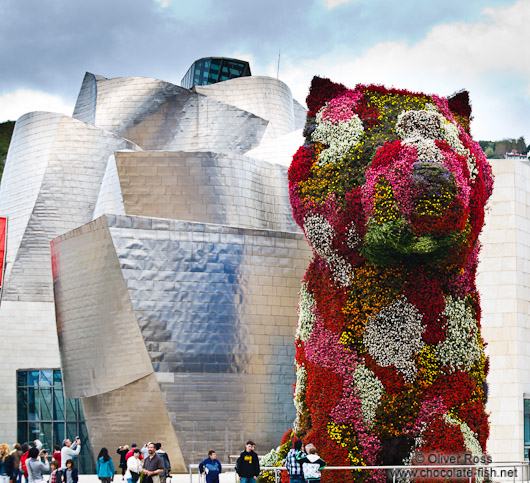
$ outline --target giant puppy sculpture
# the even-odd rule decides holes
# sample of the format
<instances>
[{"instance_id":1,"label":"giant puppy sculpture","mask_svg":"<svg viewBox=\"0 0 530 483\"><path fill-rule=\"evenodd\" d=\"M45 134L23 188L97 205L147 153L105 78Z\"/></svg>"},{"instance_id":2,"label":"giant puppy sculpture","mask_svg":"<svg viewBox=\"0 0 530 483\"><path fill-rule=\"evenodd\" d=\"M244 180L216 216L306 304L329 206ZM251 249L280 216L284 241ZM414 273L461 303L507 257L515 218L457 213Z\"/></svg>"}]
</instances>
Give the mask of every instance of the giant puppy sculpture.
<instances>
[{"instance_id":1,"label":"giant puppy sculpture","mask_svg":"<svg viewBox=\"0 0 530 483\"><path fill-rule=\"evenodd\" d=\"M456 455L484 456L489 428L485 411L487 362L480 332L480 304L475 282L480 233L483 226L485 204L492 191L493 179L490 166L478 144L469 135L470 108L466 91L450 99L369 85L359 85L352 90L324 79L314 77L307 100L309 111L305 130L306 142L295 154L289 172L290 195L294 216L315 253L302 283L296 339L295 435L315 444L322 458L333 465L406 464L418 456L437 452ZM329 472L323 474L323 481L351 481L351 475ZM355 478L382 481L383 473L362 472Z\"/></svg>"}]
</instances>

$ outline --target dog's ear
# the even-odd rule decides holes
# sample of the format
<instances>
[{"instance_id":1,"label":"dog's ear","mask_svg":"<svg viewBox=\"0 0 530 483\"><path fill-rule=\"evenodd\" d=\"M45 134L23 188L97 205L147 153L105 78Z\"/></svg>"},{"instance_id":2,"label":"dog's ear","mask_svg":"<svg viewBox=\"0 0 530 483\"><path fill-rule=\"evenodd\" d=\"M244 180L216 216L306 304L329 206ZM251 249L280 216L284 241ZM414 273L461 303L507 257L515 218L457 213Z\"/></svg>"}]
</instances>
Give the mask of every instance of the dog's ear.
<instances>
[{"instance_id":1,"label":"dog's ear","mask_svg":"<svg viewBox=\"0 0 530 483\"><path fill-rule=\"evenodd\" d=\"M471 106L469 96L469 92L466 90L461 90L452 95L448 97L448 105L455 119L464 129L469 135L470 132L470 122L472 118L471 113Z\"/></svg>"},{"instance_id":2,"label":"dog's ear","mask_svg":"<svg viewBox=\"0 0 530 483\"><path fill-rule=\"evenodd\" d=\"M329 79L315 76L311 82L309 93L306 99L306 101L308 108L308 117L315 117L317 112L330 100L336 97L342 93L348 90L343 84L334 83Z\"/></svg>"}]
</instances>

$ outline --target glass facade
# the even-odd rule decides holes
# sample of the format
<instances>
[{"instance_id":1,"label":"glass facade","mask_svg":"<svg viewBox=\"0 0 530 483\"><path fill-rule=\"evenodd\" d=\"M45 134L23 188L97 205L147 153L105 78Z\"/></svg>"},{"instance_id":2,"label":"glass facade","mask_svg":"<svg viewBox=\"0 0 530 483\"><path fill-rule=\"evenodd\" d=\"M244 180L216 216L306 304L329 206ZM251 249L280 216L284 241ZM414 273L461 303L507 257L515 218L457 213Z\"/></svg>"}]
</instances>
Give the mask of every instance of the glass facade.
<instances>
[{"instance_id":1,"label":"glass facade","mask_svg":"<svg viewBox=\"0 0 530 483\"><path fill-rule=\"evenodd\" d=\"M527 461L529 455L530 449L530 399L525 399L524 402L524 457Z\"/></svg>"},{"instance_id":2,"label":"glass facade","mask_svg":"<svg viewBox=\"0 0 530 483\"><path fill-rule=\"evenodd\" d=\"M89 441L81 405L78 399L69 399L64 396L61 371L57 369L43 369L39 370L17 370L17 436L20 443L33 441L39 439L51 455L55 444L61 445L65 438L72 440L78 435L81 439L82 449L75 461L80 473L87 474L93 474L95 470Z\"/></svg>"},{"instance_id":3,"label":"glass facade","mask_svg":"<svg viewBox=\"0 0 530 483\"><path fill-rule=\"evenodd\" d=\"M196 85L206 85L220 82L239 77L249 76L251 75L249 63L238 59L220 58L215 58L203 58L194 62L181 81L182 86L189 89Z\"/></svg>"}]
</instances>

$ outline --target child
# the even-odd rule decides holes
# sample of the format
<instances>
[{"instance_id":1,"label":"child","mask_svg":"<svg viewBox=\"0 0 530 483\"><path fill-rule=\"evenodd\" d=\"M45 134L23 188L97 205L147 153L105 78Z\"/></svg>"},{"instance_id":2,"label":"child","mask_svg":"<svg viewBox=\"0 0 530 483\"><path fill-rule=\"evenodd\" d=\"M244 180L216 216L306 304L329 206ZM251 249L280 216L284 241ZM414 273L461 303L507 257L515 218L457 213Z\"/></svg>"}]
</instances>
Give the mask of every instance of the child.
<instances>
[{"instance_id":1,"label":"child","mask_svg":"<svg viewBox=\"0 0 530 483\"><path fill-rule=\"evenodd\" d=\"M307 455L304 456L302 452L297 454L296 458L301 465L305 480L309 483L320 483L321 479L321 473L320 471L326 467L326 463L319 457L316 451L316 447L312 444L308 444L305 448Z\"/></svg>"},{"instance_id":2,"label":"child","mask_svg":"<svg viewBox=\"0 0 530 483\"><path fill-rule=\"evenodd\" d=\"M208 458L204 459L199 465L199 470L202 476L202 474L206 473L206 483L219 483L219 474L221 473L222 469L221 463L216 458L216 452L213 450L209 450L208 454Z\"/></svg>"},{"instance_id":3,"label":"child","mask_svg":"<svg viewBox=\"0 0 530 483\"><path fill-rule=\"evenodd\" d=\"M57 471L59 467L58 461L57 461L53 459L52 460L50 463L50 467L51 471L49 481L49 483L61 483L56 481L57 473Z\"/></svg>"},{"instance_id":4,"label":"child","mask_svg":"<svg viewBox=\"0 0 530 483\"><path fill-rule=\"evenodd\" d=\"M75 466L74 462L71 458L66 461L66 470L63 470L62 474L63 480L64 483L78 483L78 470Z\"/></svg>"}]
</instances>

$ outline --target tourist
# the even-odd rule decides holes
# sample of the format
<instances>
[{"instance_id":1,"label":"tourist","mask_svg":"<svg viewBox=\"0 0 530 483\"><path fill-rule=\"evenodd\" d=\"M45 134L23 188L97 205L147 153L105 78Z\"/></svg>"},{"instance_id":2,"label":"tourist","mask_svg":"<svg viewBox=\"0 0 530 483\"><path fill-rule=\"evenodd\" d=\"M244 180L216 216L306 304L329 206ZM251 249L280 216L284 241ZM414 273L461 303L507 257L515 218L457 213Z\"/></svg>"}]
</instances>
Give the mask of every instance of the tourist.
<instances>
[{"instance_id":1,"label":"tourist","mask_svg":"<svg viewBox=\"0 0 530 483\"><path fill-rule=\"evenodd\" d=\"M97 463L97 475L102 483L110 483L114 478L115 471L113 461L110 457L107 448L103 447L100 451L98 456Z\"/></svg>"},{"instance_id":2,"label":"tourist","mask_svg":"<svg viewBox=\"0 0 530 483\"><path fill-rule=\"evenodd\" d=\"M59 466L57 467L60 468L61 466L61 449L60 445L56 444L55 446L54 444L54 452L51 458L57 462Z\"/></svg>"},{"instance_id":3,"label":"tourist","mask_svg":"<svg viewBox=\"0 0 530 483\"><path fill-rule=\"evenodd\" d=\"M160 481L161 483L165 483L166 479L166 478L170 477L171 467L169 457L165 451L163 449L162 444L159 442L155 444L155 446L156 454L161 457L164 463L164 471L160 476Z\"/></svg>"},{"instance_id":4,"label":"tourist","mask_svg":"<svg viewBox=\"0 0 530 483\"><path fill-rule=\"evenodd\" d=\"M136 447L133 451L133 455L127 460L127 470L125 474L125 477L128 483L135 483L139 480L140 474L142 470L142 463L140 450Z\"/></svg>"},{"instance_id":5,"label":"tourist","mask_svg":"<svg viewBox=\"0 0 530 483\"><path fill-rule=\"evenodd\" d=\"M260 467L258 457L254 450L256 444L250 440L246 444L245 449L236 461L235 470L241 479L241 483L256 483L256 478L260 472Z\"/></svg>"},{"instance_id":6,"label":"tourist","mask_svg":"<svg viewBox=\"0 0 530 483\"><path fill-rule=\"evenodd\" d=\"M151 444L155 444L151 442L147 442L140 450L142 455L142 459L144 459L148 457L149 455L148 446Z\"/></svg>"},{"instance_id":7,"label":"tourist","mask_svg":"<svg viewBox=\"0 0 530 483\"><path fill-rule=\"evenodd\" d=\"M304 483L304 478L301 465L297 460L296 457L299 453L300 454L305 457L306 455L303 451L303 445L301 440L296 440L294 444L293 448L289 451L286 457L285 466L289 475L289 483Z\"/></svg>"},{"instance_id":8,"label":"tourist","mask_svg":"<svg viewBox=\"0 0 530 483\"><path fill-rule=\"evenodd\" d=\"M68 439L63 440L63 446L61 450L61 464L60 469L62 471L66 469L66 462L72 458L70 457L79 455L81 448L81 442L79 436L76 436L73 443Z\"/></svg>"},{"instance_id":9,"label":"tourist","mask_svg":"<svg viewBox=\"0 0 530 483\"><path fill-rule=\"evenodd\" d=\"M48 460L48 453L44 450L39 451L37 447L34 447L29 450L28 457L26 461L26 465L28 476L28 483L43 483L42 472L50 470L50 466ZM45 461L43 462L38 459L41 455Z\"/></svg>"},{"instance_id":10,"label":"tourist","mask_svg":"<svg viewBox=\"0 0 530 483\"><path fill-rule=\"evenodd\" d=\"M222 466L219 460L216 459L216 452L213 450L208 450L208 457L202 461L199 465L199 471L201 475L206 473L206 483L219 483L219 475L222 471Z\"/></svg>"},{"instance_id":11,"label":"tourist","mask_svg":"<svg viewBox=\"0 0 530 483\"><path fill-rule=\"evenodd\" d=\"M21 447L22 455L20 459L19 471L21 471L25 478L25 479L27 483L28 477L26 462L29 456L29 453L30 445L26 442L21 445Z\"/></svg>"},{"instance_id":12,"label":"tourist","mask_svg":"<svg viewBox=\"0 0 530 483\"><path fill-rule=\"evenodd\" d=\"M59 466L60 466L57 460L53 459L50 463L50 469L51 471L50 476L49 483L59 483L58 479L57 481L57 476L61 474L59 473L58 472Z\"/></svg>"},{"instance_id":13,"label":"tourist","mask_svg":"<svg viewBox=\"0 0 530 483\"><path fill-rule=\"evenodd\" d=\"M132 443L131 448L127 453L126 456L126 461L132 456L134 451L137 449L137 445L136 443Z\"/></svg>"},{"instance_id":14,"label":"tourist","mask_svg":"<svg viewBox=\"0 0 530 483\"><path fill-rule=\"evenodd\" d=\"M155 447L153 443L149 443L147 447L148 452L148 456L143 460L143 467L142 472L147 478L143 483L159 483L160 481L159 475L164 472L164 463L161 457L156 454Z\"/></svg>"},{"instance_id":15,"label":"tourist","mask_svg":"<svg viewBox=\"0 0 530 483\"><path fill-rule=\"evenodd\" d=\"M308 483L320 483L321 479L321 470L326 467L326 463L319 457L316 451L316 447L312 444L308 444L305 448L308 455L303 455L300 451L296 458L301 465L305 481Z\"/></svg>"},{"instance_id":16,"label":"tourist","mask_svg":"<svg viewBox=\"0 0 530 483\"><path fill-rule=\"evenodd\" d=\"M20 467L20 460L23 454L20 443L15 443L11 452L12 459L13 463L13 472L11 476L11 481L14 483L20 483L22 475L23 474Z\"/></svg>"},{"instance_id":17,"label":"tourist","mask_svg":"<svg viewBox=\"0 0 530 483\"><path fill-rule=\"evenodd\" d=\"M123 445L125 446L119 446L116 452L120 455L120 462L119 467L121 468L122 472L122 480L124 480L124 476L127 468L127 460L126 456L130 449L128 445Z\"/></svg>"},{"instance_id":18,"label":"tourist","mask_svg":"<svg viewBox=\"0 0 530 483\"><path fill-rule=\"evenodd\" d=\"M13 471L13 458L10 452L9 446L3 442L0 446L0 483L9 483L12 477Z\"/></svg>"},{"instance_id":19,"label":"tourist","mask_svg":"<svg viewBox=\"0 0 530 483\"><path fill-rule=\"evenodd\" d=\"M65 465L65 469L62 473L62 479L63 483L78 483L78 470L75 466L73 459L67 459Z\"/></svg>"}]
</instances>

